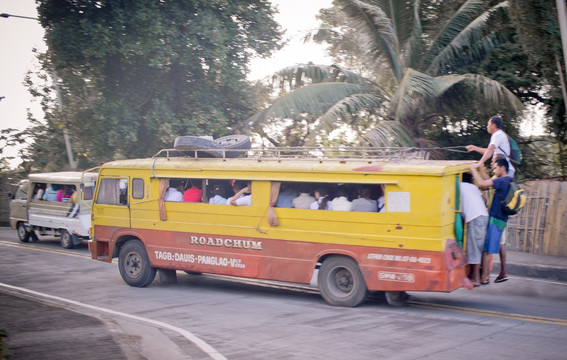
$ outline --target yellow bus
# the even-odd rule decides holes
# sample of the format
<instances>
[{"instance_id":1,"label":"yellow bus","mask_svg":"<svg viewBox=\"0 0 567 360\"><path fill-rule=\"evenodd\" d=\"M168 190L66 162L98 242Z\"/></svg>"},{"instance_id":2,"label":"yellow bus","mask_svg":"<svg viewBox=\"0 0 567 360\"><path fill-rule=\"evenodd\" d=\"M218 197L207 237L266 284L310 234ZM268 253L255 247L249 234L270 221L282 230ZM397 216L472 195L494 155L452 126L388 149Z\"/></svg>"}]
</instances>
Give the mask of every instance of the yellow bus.
<instances>
[{"instance_id":1,"label":"yellow bus","mask_svg":"<svg viewBox=\"0 0 567 360\"><path fill-rule=\"evenodd\" d=\"M406 158L375 150L358 148L347 151L313 149L291 150L247 150L247 157L229 158L206 158L196 151L183 155L165 149L152 158L108 162L99 168L92 210L92 226L89 247L92 259L109 262L117 256L121 277L130 286L143 287L152 283L158 269L175 280L176 270L307 284L317 271L317 285L323 298L331 305L352 307L364 302L369 292L384 291L389 304L399 305L407 298L406 291L450 292L461 287L473 288L465 272L467 260L454 228L458 217L458 183L471 161L441 161ZM194 198L176 202L183 191ZM235 193L241 193L242 202L233 201ZM305 201L293 203L299 196Z\"/></svg>"}]
</instances>

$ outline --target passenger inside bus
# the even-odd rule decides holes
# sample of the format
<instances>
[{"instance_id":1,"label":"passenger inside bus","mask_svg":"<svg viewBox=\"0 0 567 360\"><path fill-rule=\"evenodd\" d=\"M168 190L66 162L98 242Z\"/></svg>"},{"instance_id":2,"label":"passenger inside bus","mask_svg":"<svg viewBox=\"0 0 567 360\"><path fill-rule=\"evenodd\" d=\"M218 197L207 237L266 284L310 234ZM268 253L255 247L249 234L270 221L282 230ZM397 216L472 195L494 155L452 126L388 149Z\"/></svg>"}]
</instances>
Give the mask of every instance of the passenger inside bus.
<instances>
[{"instance_id":1,"label":"passenger inside bus","mask_svg":"<svg viewBox=\"0 0 567 360\"><path fill-rule=\"evenodd\" d=\"M328 191L327 186L323 185L319 185L315 188L314 193L316 201L311 204L310 209L317 210L317 209L322 210L332 210L332 205L331 198Z\"/></svg>"},{"instance_id":2,"label":"passenger inside bus","mask_svg":"<svg viewBox=\"0 0 567 360\"><path fill-rule=\"evenodd\" d=\"M223 184L219 183L215 183L217 184L212 184L212 192L209 200L209 204L212 204L223 205L227 204L227 198L225 197L226 193L226 188Z\"/></svg>"},{"instance_id":3,"label":"passenger inside bus","mask_svg":"<svg viewBox=\"0 0 567 360\"><path fill-rule=\"evenodd\" d=\"M293 208L293 200L298 196L298 192L292 184L283 182L281 185L280 191L276 200L275 207L282 208Z\"/></svg>"},{"instance_id":4,"label":"passenger inside bus","mask_svg":"<svg viewBox=\"0 0 567 360\"><path fill-rule=\"evenodd\" d=\"M360 197L352 201L352 211L365 212L378 212L378 205L377 200L370 199L371 193L371 189L367 186L363 186L360 192Z\"/></svg>"},{"instance_id":5,"label":"passenger inside bus","mask_svg":"<svg viewBox=\"0 0 567 360\"><path fill-rule=\"evenodd\" d=\"M299 192L298 196L292 200L292 207L299 209L309 209L311 204L317 200L313 197L310 193L309 185L305 183L299 183L297 187Z\"/></svg>"},{"instance_id":6,"label":"passenger inside bus","mask_svg":"<svg viewBox=\"0 0 567 360\"><path fill-rule=\"evenodd\" d=\"M164 201L173 202L183 202L183 197L184 183L182 179L170 179L169 182L169 187L164 196Z\"/></svg>"},{"instance_id":7,"label":"passenger inside bus","mask_svg":"<svg viewBox=\"0 0 567 360\"><path fill-rule=\"evenodd\" d=\"M200 180L192 179L188 181L188 187L183 194L183 201L186 202L202 202L202 180Z\"/></svg>"},{"instance_id":8,"label":"passenger inside bus","mask_svg":"<svg viewBox=\"0 0 567 360\"><path fill-rule=\"evenodd\" d=\"M342 184L337 187L336 191L336 195L332 201L332 209L336 211L351 211L352 209L352 205L351 201L349 201L348 197L349 195L347 189L344 185L343 186Z\"/></svg>"},{"instance_id":9,"label":"passenger inside bus","mask_svg":"<svg viewBox=\"0 0 567 360\"><path fill-rule=\"evenodd\" d=\"M227 199L227 204L238 206L250 206L252 201L251 192L251 182L242 180L236 180L233 185L233 189L236 193L231 198Z\"/></svg>"},{"instance_id":10,"label":"passenger inside bus","mask_svg":"<svg viewBox=\"0 0 567 360\"><path fill-rule=\"evenodd\" d=\"M44 193L43 200L50 201L56 201L57 199L57 194L59 190L59 185L53 184L51 184Z\"/></svg>"}]
</instances>

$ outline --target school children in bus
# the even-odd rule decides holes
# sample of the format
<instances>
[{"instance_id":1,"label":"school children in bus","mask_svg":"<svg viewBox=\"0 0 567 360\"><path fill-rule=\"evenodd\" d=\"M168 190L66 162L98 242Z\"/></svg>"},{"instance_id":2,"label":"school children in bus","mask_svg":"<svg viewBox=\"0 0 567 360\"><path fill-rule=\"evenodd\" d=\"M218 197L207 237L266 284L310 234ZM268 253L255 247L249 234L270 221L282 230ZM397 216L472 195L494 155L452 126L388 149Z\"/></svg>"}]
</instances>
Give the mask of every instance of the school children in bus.
<instances>
[{"instance_id":1,"label":"school children in bus","mask_svg":"<svg viewBox=\"0 0 567 360\"><path fill-rule=\"evenodd\" d=\"M227 200L227 204L238 206L250 206L252 201L251 192L251 181L237 180L234 183L233 188L236 194Z\"/></svg>"},{"instance_id":2,"label":"school children in bus","mask_svg":"<svg viewBox=\"0 0 567 360\"><path fill-rule=\"evenodd\" d=\"M51 184L47 189L45 192L43 196L43 200L50 201L56 201L57 199L58 188L57 185L53 184Z\"/></svg>"},{"instance_id":3,"label":"school children in bus","mask_svg":"<svg viewBox=\"0 0 567 360\"><path fill-rule=\"evenodd\" d=\"M188 181L190 186L183 194L183 201L186 202L202 202L202 181L193 179Z\"/></svg>"},{"instance_id":4,"label":"school children in bus","mask_svg":"<svg viewBox=\"0 0 567 360\"><path fill-rule=\"evenodd\" d=\"M226 190L222 184L214 184L212 188L212 195L213 195L209 200L209 204L216 204L223 205L227 204L227 198L224 197Z\"/></svg>"},{"instance_id":5,"label":"school children in bus","mask_svg":"<svg viewBox=\"0 0 567 360\"><path fill-rule=\"evenodd\" d=\"M182 202L183 200L183 196L184 184L183 180L179 179L170 179L169 183L169 187L164 196L164 201L175 202Z\"/></svg>"},{"instance_id":6,"label":"school children in bus","mask_svg":"<svg viewBox=\"0 0 567 360\"><path fill-rule=\"evenodd\" d=\"M310 209L318 210L333 210L333 205L326 186L318 186L314 191L315 198L316 200L310 205Z\"/></svg>"},{"instance_id":7,"label":"school children in bus","mask_svg":"<svg viewBox=\"0 0 567 360\"><path fill-rule=\"evenodd\" d=\"M293 208L293 201L298 195L298 193L292 185L284 182L281 185L277 200L276 201L275 207L282 208Z\"/></svg>"},{"instance_id":8,"label":"school children in bus","mask_svg":"<svg viewBox=\"0 0 567 360\"><path fill-rule=\"evenodd\" d=\"M308 185L304 183L302 183L298 185L298 189L299 195L295 198L292 201L292 206L293 208L302 209L309 209L311 205L316 199L312 196L310 194L310 190Z\"/></svg>"},{"instance_id":9,"label":"school children in bus","mask_svg":"<svg viewBox=\"0 0 567 360\"><path fill-rule=\"evenodd\" d=\"M335 197L332 201L332 209L336 211L351 211L352 209L352 204L348 199L348 193L346 187L343 185L339 185L337 188Z\"/></svg>"},{"instance_id":10,"label":"school children in bus","mask_svg":"<svg viewBox=\"0 0 567 360\"><path fill-rule=\"evenodd\" d=\"M352 211L365 212L378 212L378 206L377 201L370 198L371 194L371 190L369 186L364 186L360 191L360 197L352 201Z\"/></svg>"}]
</instances>

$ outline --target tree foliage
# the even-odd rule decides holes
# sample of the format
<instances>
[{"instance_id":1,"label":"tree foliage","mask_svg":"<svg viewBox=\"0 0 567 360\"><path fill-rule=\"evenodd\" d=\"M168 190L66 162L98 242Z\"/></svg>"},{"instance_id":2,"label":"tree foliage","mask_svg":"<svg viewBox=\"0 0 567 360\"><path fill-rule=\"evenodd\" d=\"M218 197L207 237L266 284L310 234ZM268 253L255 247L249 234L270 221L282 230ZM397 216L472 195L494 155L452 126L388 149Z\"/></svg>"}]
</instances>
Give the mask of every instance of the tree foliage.
<instances>
[{"instance_id":1,"label":"tree foliage","mask_svg":"<svg viewBox=\"0 0 567 360\"><path fill-rule=\"evenodd\" d=\"M161 148L171 145L177 135L225 135L251 114L254 90L246 80L249 60L252 56L266 57L281 46L281 31L273 18L274 10L267 0L232 1L226 0L133 1L117 0L40 0L38 9L49 50L44 59L45 71L57 73L64 107L57 111L52 91L48 94L36 85L33 90L44 97L47 115L42 127L38 128L31 156L38 160L42 156L40 148L47 145L63 154L60 131L63 126L69 130L73 143L73 148L83 168L117 158L145 157L153 154ZM59 135L45 138L49 132ZM62 166L58 158L56 164Z\"/></svg>"},{"instance_id":2,"label":"tree foliage","mask_svg":"<svg viewBox=\"0 0 567 360\"><path fill-rule=\"evenodd\" d=\"M452 13L438 14L431 8L417 0L392 1L380 0L336 0L332 11L323 12L331 22L324 24L314 38L334 44L331 49L335 54L344 54L342 34L353 41L348 44L348 49L355 48L354 54L366 68L364 76L356 76L343 67L310 66L285 69L278 74L286 88L285 94L261 114L251 120L258 128L274 119L309 114L314 118L312 131L336 127L342 124L356 124L359 119L373 118L372 124L378 129L373 136L373 145L414 145L424 146L432 144L424 135L434 120L461 112L465 109L475 108L485 115L496 112L505 107L517 111L523 109L520 101L500 83L484 76L458 73L460 68L483 59L492 49L503 41L495 20L506 15L509 4L505 0L489 6L482 0L461 1ZM436 13L443 22L434 29L424 30ZM341 56L351 63L353 59Z\"/></svg>"}]
</instances>

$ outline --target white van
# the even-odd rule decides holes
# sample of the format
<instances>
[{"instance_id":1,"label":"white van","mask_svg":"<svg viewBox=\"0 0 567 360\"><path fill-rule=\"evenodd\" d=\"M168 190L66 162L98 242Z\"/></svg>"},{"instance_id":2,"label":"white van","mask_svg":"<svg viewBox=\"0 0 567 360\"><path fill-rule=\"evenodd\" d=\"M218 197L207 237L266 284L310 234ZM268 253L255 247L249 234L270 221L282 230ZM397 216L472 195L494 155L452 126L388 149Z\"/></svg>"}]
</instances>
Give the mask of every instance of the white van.
<instances>
[{"instance_id":1,"label":"white van","mask_svg":"<svg viewBox=\"0 0 567 360\"><path fill-rule=\"evenodd\" d=\"M50 173L29 174L28 179L21 181L14 197L10 205L10 223L12 228L17 230L19 239L23 242L28 242L29 240L38 241L40 236L51 236L60 237L62 247L69 249L81 243L82 240L88 240L91 215L89 207L92 200L93 190L97 174L76 172L58 172Z\"/></svg>"}]
</instances>

